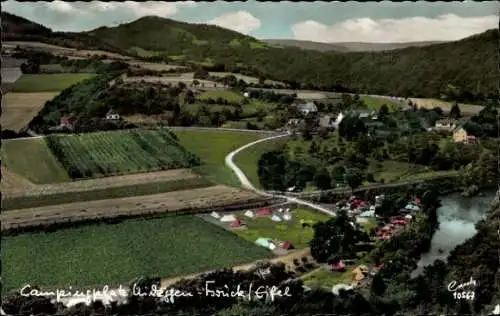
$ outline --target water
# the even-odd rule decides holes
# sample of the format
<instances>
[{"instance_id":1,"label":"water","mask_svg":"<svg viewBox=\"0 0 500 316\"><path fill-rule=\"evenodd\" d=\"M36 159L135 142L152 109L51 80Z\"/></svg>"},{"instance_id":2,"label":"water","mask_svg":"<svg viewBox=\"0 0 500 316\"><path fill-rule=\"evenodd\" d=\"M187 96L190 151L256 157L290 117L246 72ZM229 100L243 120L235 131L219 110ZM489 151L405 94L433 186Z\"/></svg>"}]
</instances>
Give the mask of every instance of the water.
<instances>
[{"instance_id":1,"label":"water","mask_svg":"<svg viewBox=\"0 0 500 316\"><path fill-rule=\"evenodd\" d=\"M456 194L449 195L441 198L441 202L442 206L438 209L438 219L440 224L439 228L435 233L431 242L431 248L428 253L423 254L421 259L418 263L417 269L412 272L412 276L417 276L423 271L423 267L430 265L439 259L445 261L451 251L458 245L462 244L468 239L474 236L476 232L475 225L477 222L484 218L491 208L491 204L494 198L496 191L485 191L483 196L467 198Z\"/></svg>"}]
</instances>

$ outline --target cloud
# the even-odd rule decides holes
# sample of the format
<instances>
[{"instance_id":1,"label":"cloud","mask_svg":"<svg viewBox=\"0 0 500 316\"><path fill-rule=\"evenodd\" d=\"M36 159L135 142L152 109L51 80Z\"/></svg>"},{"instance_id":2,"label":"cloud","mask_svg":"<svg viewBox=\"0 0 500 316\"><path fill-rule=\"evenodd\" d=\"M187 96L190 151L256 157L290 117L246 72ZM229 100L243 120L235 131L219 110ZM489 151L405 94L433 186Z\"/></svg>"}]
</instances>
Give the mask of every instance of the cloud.
<instances>
[{"instance_id":1,"label":"cloud","mask_svg":"<svg viewBox=\"0 0 500 316\"><path fill-rule=\"evenodd\" d=\"M393 42L438 41L450 41L457 40L494 28L498 28L498 17L494 15L479 17L462 17L452 14L446 14L436 18L416 17L397 19L380 19L376 20L369 18L359 18L346 20L329 26L310 20L301 22L293 25L292 30L295 39L329 43L342 42L372 42L376 43Z\"/></svg>"},{"instance_id":2,"label":"cloud","mask_svg":"<svg viewBox=\"0 0 500 316\"><path fill-rule=\"evenodd\" d=\"M244 34L248 34L257 29L261 27L261 21L249 13L245 11L238 11L224 14L213 19L206 23L215 25L236 31Z\"/></svg>"}]
</instances>

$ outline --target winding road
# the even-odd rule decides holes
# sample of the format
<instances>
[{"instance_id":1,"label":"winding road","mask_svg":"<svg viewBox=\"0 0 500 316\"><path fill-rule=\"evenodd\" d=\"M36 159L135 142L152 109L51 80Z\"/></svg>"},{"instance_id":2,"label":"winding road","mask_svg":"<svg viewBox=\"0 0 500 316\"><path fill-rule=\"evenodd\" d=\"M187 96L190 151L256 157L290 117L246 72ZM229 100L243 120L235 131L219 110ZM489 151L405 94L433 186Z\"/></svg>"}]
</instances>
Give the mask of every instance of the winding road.
<instances>
[{"instance_id":1,"label":"winding road","mask_svg":"<svg viewBox=\"0 0 500 316\"><path fill-rule=\"evenodd\" d=\"M331 216L335 216L337 214L335 212L320 205L303 200L297 198L284 195L282 192L275 192L271 193L264 191L262 191L254 187L242 170L234 163L234 158L237 154L246 149L259 143L276 139L288 137L292 135L290 132L285 134L275 135L252 142L240 147L233 151L228 154L225 158L225 162L228 167L235 173L243 187L253 191L260 195L268 197L272 197L283 198L288 202L306 206L322 212L327 214Z\"/></svg>"}]
</instances>

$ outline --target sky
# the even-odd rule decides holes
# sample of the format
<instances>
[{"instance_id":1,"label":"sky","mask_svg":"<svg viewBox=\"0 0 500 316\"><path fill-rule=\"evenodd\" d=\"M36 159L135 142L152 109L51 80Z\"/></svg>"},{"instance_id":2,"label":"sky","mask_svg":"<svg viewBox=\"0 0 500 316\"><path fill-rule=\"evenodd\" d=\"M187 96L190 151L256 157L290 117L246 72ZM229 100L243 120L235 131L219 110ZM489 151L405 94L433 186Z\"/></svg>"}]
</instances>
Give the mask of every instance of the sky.
<instances>
[{"instance_id":1,"label":"sky","mask_svg":"<svg viewBox=\"0 0 500 316\"><path fill-rule=\"evenodd\" d=\"M86 31L102 26L112 26L133 21L143 16L152 15L188 22L213 24L261 39L294 39L329 43L342 42L372 42L377 43L427 41L453 41L497 27L499 7L497 1L477 2L468 1L460 2L392 2L388 1L367 3L352 2L259 2L250 0L246 2L197 2L193 1L181 2L135 2L131 1L119 2L65 2L61 1L45 2L18 2L9 0L2 3L2 10L18 15L46 26L56 31Z\"/></svg>"}]
</instances>

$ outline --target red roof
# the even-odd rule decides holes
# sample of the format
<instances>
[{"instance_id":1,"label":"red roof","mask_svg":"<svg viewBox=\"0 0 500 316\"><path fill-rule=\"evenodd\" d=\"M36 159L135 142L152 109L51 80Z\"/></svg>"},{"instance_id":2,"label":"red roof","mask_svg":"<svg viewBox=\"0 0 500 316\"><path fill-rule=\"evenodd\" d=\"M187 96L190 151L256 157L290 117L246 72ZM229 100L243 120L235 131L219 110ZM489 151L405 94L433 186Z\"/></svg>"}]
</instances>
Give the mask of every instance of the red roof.
<instances>
[{"instance_id":1,"label":"red roof","mask_svg":"<svg viewBox=\"0 0 500 316\"><path fill-rule=\"evenodd\" d=\"M294 249L294 247L289 241L285 241L281 244L281 248L285 249L286 250Z\"/></svg>"},{"instance_id":2,"label":"red roof","mask_svg":"<svg viewBox=\"0 0 500 316\"><path fill-rule=\"evenodd\" d=\"M256 211L256 215L270 215L272 214L272 210L268 208L262 208L264 209L260 209Z\"/></svg>"},{"instance_id":3,"label":"red roof","mask_svg":"<svg viewBox=\"0 0 500 316\"><path fill-rule=\"evenodd\" d=\"M242 225L243 224L241 220L238 219L236 220L232 222L231 221L230 227L238 227Z\"/></svg>"}]
</instances>

